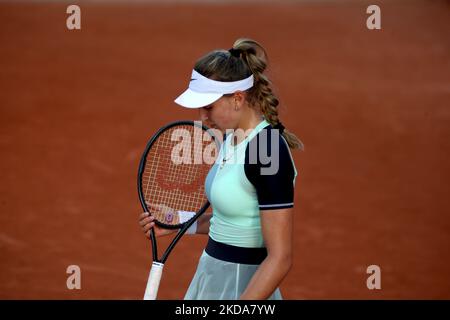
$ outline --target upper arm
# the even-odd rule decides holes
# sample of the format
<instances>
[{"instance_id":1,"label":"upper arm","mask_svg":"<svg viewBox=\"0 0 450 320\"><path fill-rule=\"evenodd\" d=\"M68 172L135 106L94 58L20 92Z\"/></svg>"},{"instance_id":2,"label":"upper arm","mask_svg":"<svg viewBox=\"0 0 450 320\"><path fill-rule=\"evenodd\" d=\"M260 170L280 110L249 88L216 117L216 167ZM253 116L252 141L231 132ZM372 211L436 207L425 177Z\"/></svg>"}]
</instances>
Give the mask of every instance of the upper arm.
<instances>
[{"instance_id":1,"label":"upper arm","mask_svg":"<svg viewBox=\"0 0 450 320\"><path fill-rule=\"evenodd\" d=\"M292 259L293 227L293 208L287 208L289 209L265 210L260 210L261 224L263 237L269 256L285 259Z\"/></svg>"}]
</instances>

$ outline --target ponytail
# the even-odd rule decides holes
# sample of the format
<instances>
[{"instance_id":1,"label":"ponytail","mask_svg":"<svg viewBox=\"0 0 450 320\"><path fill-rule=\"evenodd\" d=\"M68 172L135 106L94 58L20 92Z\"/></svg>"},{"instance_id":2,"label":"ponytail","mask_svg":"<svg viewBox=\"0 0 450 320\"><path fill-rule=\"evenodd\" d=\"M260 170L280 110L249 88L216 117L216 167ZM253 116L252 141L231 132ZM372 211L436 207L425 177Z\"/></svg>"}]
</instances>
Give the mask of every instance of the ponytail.
<instances>
[{"instance_id":1,"label":"ponytail","mask_svg":"<svg viewBox=\"0 0 450 320\"><path fill-rule=\"evenodd\" d=\"M236 40L232 48L236 52L240 52L242 58L254 77L254 86L248 90L248 101L250 105L258 106L266 119L274 128L281 128L282 134L286 140L290 148L304 150L304 144L297 138L295 134L285 129L279 118L278 111L279 100L272 91L270 79L263 73L266 69L268 61L265 49L256 41L249 39L242 38L237 40Z\"/></svg>"}]
</instances>

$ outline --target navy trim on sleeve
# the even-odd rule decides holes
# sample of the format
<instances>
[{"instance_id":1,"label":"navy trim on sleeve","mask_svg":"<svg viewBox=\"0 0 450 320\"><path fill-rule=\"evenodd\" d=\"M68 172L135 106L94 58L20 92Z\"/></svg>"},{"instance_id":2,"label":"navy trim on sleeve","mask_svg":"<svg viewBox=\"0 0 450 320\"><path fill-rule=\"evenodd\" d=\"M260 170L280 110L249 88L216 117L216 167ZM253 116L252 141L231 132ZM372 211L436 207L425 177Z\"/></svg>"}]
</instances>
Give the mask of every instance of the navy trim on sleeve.
<instances>
[{"instance_id":1,"label":"navy trim on sleeve","mask_svg":"<svg viewBox=\"0 0 450 320\"><path fill-rule=\"evenodd\" d=\"M247 178L254 186L256 190L260 210L273 210L293 207L294 191L294 182L295 172L289 149L287 143L278 130L272 129L272 126L267 126L252 139L248 144L246 149L244 169Z\"/></svg>"}]
</instances>

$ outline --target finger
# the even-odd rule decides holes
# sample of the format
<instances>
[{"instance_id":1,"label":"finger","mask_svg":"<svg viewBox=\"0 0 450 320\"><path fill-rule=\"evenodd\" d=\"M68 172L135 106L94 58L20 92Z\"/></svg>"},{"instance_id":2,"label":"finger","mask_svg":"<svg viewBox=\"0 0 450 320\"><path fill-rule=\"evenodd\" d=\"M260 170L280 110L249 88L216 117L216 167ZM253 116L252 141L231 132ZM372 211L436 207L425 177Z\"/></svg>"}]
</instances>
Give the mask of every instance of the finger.
<instances>
[{"instance_id":1,"label":"finger","mask_svg":"<svg viewBox=\"0 0 450 320\"><path fill-rule=\"evenodd\" d=\"M149 223L143 226L142 228L144 232L146 232L150 230L150 229L154 227L155 224L152 222L153 223Z\"/></svg>"},{"instance_id":2,"label":"finger","mask_svg":"<svg viewBox=\"0 0 450 320\"><path fill-rule=\"evenodd\" d=\"M150 236L150 231L149 231L145 233L145 235L148 239L152 238Z\"/></svg>"},{"instance_id":3,"label":"finger","mask_svg":"<svg viewBox=\"0 0 450 320\"><path fill-rule=\"evenodd\" d=\"M139 221L138 220L139 224L141 224L142 226L143 221L153 221L155 218L154 217L150 215L151 216L147 215L141 215Z\"/></svg>"},{"instance_id":4,"label":"finger","mask_svg":"<svg viewBox=\"0 0 450 320\"><path fill-rule=\"evenodd\" d=\"M144 232L146 232L150 230L150 229L154 227L154 223L149 223L145 225L142 227L142 228Z\"/></svg>"},{"instance_id":5,"label":"finger","mask_svg":"<svg viewBox=\"0 0 450 320\"><path fill-rule=\"evenodd\" d=\"M139 215L139 220L140 220L144 218L150 214L148 212L144 212Z\"/></svg>"},{"instance_id":6,"label":"finger","mask_svg":"<svg viewBox=\"0 0 450 320\"><path fill-rule=\"evenodd\" d=\"M143 226L151 222L153 222L154 218L155 217L149 216L151 217L147 217L139 221L139 223L142 227Z\"/></svg>"},{"instance_id":7,"label":"finger","mask_svg":"<svg viewBox=\"0 0 450 320\"><path fill-rule=\"evenodd\" d=\"M144 222L147 220L148 220L149 217L143 216L142 215L139 217L139 221L138 221L141 226L145 224Z\"/></svg>"}]
</instances>

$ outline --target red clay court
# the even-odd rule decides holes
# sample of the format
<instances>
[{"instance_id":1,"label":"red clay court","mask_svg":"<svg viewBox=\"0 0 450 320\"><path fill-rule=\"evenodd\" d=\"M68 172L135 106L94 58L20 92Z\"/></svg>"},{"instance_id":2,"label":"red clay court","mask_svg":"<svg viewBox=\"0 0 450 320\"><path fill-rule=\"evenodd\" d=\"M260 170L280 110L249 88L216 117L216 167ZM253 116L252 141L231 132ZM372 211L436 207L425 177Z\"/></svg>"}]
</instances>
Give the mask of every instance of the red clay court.
<instances>
[{"instance_id":1,"label":"red clay court","mask_svg":"<svg viewBox=\"0 0 450 320\"><path fill-rule=\"evenodd\" d=\"M450 299L450 138L450 1L376 1L381 9L382 30L367 30L366 25L368 1L297 1L221 3L155 2L80 2L83 29L71 31L66 28L66 3L0 2L0 173L0 299L142 299L151 262L151 248L136 222L141 211L137 196L136 178L139 159L148 138L161 126L174 120L197 119L197 112L181 109L172 100L186 87L195 59L215 48L228 49L238 37L251 37L262 43L269 53L271 78L281 101L281 120L305 143L305 152L293 152L299 174L296 184L295 211L295 262L282 285L284 299ZM203 236L184 237L168 259L158 296L163 299L182 299L207 239ZM66 289L66 267L79 264L82 273L81 290ZM368 290L366 267L380 265L382 290Z\"/></svg>"}]
</instances>

